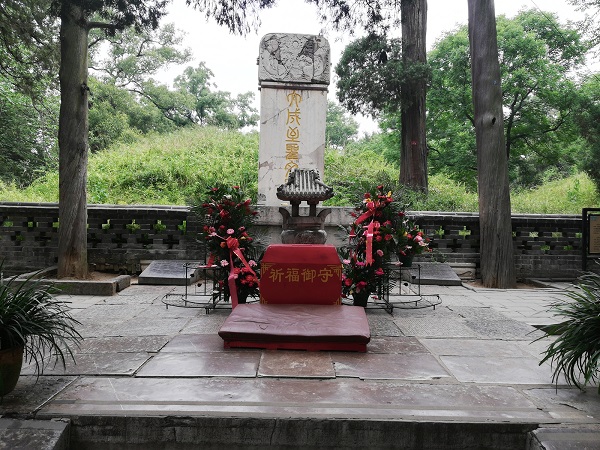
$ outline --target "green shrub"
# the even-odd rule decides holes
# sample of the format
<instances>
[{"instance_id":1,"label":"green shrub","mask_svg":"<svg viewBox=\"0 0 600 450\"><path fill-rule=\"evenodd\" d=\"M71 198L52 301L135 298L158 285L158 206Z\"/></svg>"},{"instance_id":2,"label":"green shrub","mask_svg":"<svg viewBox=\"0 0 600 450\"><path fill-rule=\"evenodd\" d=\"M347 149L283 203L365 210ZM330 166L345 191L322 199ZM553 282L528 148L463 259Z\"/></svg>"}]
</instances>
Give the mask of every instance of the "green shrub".
<instances>
[{"instance_id":1,"label":"green shrub","mask_svg":"<svg viewBox=\"0 0 600 450\"><path fill-rule=\"evenodd\" d=\"M550 181L539 186L533 189L515 192L511 194L511 204L513 212L524 213L557 214L580 214L583 207L592 207L600 204L600 194L596 189L595 185L587 174L582 172L566 178Z\"/></svg>"}]
</instances>

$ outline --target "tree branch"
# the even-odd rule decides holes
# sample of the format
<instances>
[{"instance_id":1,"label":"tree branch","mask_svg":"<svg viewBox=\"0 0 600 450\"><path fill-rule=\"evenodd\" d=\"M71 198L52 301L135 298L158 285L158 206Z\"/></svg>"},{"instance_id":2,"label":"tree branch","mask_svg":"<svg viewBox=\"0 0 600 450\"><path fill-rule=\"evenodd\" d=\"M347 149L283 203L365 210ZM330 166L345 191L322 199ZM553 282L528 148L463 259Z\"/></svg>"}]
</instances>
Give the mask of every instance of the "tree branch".
<instances>
[{"instance_id":1,"label":"tree branch","mask_svg":"<svg viewBox=\"0 0 600 450\"><path fill-rule=\"evenodd\" d=\"M115 24L108 23L102 22L96 22L92 21L87 23L87 29L90 30L94 28L111 30L112 31L116 31L120 28Z\"/></svg>"}]
</instances>

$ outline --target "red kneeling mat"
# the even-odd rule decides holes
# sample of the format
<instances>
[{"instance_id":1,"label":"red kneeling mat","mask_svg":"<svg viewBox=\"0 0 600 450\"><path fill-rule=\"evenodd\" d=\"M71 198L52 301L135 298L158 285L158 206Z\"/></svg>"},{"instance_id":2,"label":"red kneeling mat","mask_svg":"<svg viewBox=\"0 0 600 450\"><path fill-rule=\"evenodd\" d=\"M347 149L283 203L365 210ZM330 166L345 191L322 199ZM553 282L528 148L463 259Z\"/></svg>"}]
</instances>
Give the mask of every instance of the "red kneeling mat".
<instances>
[{"instance_id":1,"label":"red kneeling mat","mask_svg":"<svg viewBox=\"0 0 600 450\"><path fill-rule=\"evenodd\" d=\"M290 305L240 304L232 312L222 326L218 334L225 340L225 348L238 347L277 349L325 350L358 351L365 352L367 344L370 340L370 331L364 308L344 305Z\"/></svg>"}]
</instances>

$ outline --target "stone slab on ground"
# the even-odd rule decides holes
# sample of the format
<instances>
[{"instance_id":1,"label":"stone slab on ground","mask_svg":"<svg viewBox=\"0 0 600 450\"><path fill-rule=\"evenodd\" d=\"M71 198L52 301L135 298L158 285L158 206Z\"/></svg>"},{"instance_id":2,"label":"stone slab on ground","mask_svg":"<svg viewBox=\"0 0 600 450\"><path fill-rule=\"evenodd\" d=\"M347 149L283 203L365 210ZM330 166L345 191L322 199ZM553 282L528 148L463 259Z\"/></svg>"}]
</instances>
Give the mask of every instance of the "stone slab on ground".
<instances>
[{"instance_id":1,"label":"stone slab on ground","mask_svg":"<svg viewBox=\"0 0 600 450\"><path fill-rule=\"evenodd\" d=\"M413 264L413 266L402 271L402 276L403 280L416 283L416 279L419 275L419 266L420 268L420 281L422 285L433 285L454 286L458 286L462 285L462 281L449 264L432 262L421 262Z\"/></svg>"},{"instance_id":2,"label":"stone slab on ground","mask_svg":"<svg viewBox=\"0 0 600 450\"><path fill-rule=\"evenodd\" d=\"M156 260L151 262L145 270L138 276L138 284L155 285L192 285L200 279L200 275L198 270L192 269L205 263L198 261L174 260ZM187 263L192 267L186 270L184 266Z\"/></svg>"},{"instance_id":3,"label":"stone slab on ground","mask_svg":"<svg viewBox=\"0 0 600 450\"><path fill-rule=\"evenodd\" d=\"M69 438L69 420L23 420L3 418L0 421L0 449L25 449L48 450L68 450L70 441Z\"/></svg>"}]
</instances>

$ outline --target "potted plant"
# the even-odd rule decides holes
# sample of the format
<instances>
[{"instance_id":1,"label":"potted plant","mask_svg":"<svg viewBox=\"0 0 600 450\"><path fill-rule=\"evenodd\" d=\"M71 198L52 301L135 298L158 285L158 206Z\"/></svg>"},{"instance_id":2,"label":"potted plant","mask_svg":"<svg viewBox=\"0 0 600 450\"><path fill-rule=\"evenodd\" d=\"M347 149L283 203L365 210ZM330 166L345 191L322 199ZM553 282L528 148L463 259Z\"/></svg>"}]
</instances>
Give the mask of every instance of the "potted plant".
<instances>
[{"instance_id":1,"label":"potted plant","mask_svg":"<svg viewBox=\"0 0 600 450\"><path fill-rule=\"evenodd\" d=\"M566 293L570 300L561 300L551 306L551 310L564 321L544 328L545 334L540 339L550 336L556 336L555 341L551 343L545 351L545 355L540 364L550 361L553 368L553 382L557 383L561 374L565 377L567 383L583 390L587 384L600 381L600 274L590 273L580 277L577 289ZM600 395L600 384L597 391Z\"/></svg>"},{"instance_id":2,"label":"potted plant","mask_svg":"<svg viewBox=\"0 0 600 450\"><path fill-rule=\"evenodd\" d=\"M196 201L192 201L192 208L201 221L201 230L199 234L199 242L206 248L208 256L207 265L214 265L222 269L220 273L219 288L227 301L235 292L237 303L245 303L248 296L258 296L259 289L258 264L263 248L262 244L249 234L258 211L252 207L251 199L246 197L241 186L232 186L218 185L211 188Z\"/></svg>"},{"instance_id":3,"label":"potted plant","mask_svg":"<svg viewBox=\"0 0 600 450\"><path fill-rule=\"evenodd\" d=\"M74 327L80 323L70 315L68 305L54 297L53 287L34 275L24 280L19 280L15 277L0 281L0 398L13 390L19 378L23 360L35 363L37 376L42 374L46 364L61 362L64 368L66 365L65 356L74 358L70 345L79 343L82 337Z\"/></svg>"}]
</instances>

